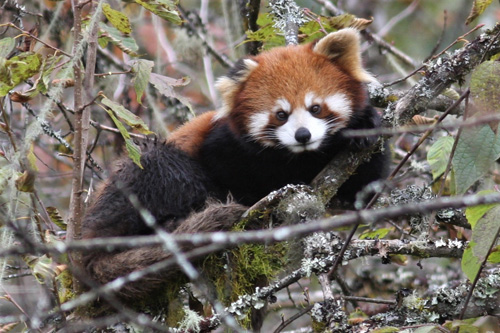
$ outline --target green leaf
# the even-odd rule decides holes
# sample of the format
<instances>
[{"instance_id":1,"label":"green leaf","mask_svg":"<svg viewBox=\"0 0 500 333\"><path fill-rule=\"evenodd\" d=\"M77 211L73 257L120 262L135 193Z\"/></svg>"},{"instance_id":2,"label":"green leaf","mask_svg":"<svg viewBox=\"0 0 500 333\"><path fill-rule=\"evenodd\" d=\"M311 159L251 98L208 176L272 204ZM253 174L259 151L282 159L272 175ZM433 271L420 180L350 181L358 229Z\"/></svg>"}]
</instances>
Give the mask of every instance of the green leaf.
<instances>
[{"instance_id":1,"label":"green leaf","mask_svg":"<svg viewBox=\"0 0 500 333\"><path fill-rule=\"evenodd\" d=\"M27 159L29 164L29 168L34 171L38 171L38 168L36 164L37 159L34 153L34 144L32 143L27 153Z\"/></svg>"},{"instance_id":2,"label":"green leaf","mask_svg":"<svg viewBox=\"0 0 500 333\"><path fill-rule=\"evenodd\" d=\"M455 173L455 182L457 195L465 193L470 186L481 177L488 172L497 159L500 157L500 140L491 129L489 125L484 125L480 128L468 128L464 129L457 145L455 155L452 162Z\"/></svg>"},{"instance_id":3,"label":"green leaf","mask_svg":"<svg viewBox=\"0 0 500 333\"><path fill-rule=\"evenodd\" d=\"M498 246L497 246L491 251L489 256L488 258L488 262L495 264L500 263L500 245Z\"/></svg>"},{"instance_id":4,"label":"green leaf","mask_svg":"<svg viewBox=\"0 0 500 333\"><path fill-rule=\"evenodd\" d=\"M52 222L56 225L63 230L67 230L67 224L63 219L60 214L60 213L56 207L52 207L50 206L45 208Z\"/></svg>"},{"instance_id":5,"label":"green leaf","mask_svg":"<svg viewBox=\"0 0 500 333\"><path fill-rule=\"evenodd\" d=\"M38 73L42 62L42 55L31 52L25 52L3 62L3 69L0 70L0 97L7 95L10 90L25 80Z\"/></svg>"},{"instance_id":6,"label":"green leaf","mask_svg":"<svg viewBox=\"0 0 500 333\"><path fill-rule=\"evenodd\" d=\"M464 252L462 260L462 269L471 282L474 280L480 268L482 263L488 255L490 247L496 240L496 236L500 226L500 206L497 206L489 210L482 218L478 220L475 226L472 230L471 240L467 248Z\"/></svg>"},{"instance_id":7,"label":"green leaf","mask_svg":"<svg viewBox=\"0 0 500 333\"><path fill-rule=\"evenodd\" d=\"M500 62L496 61L486 61L478 66L473 72L471 76L470 87L470 93L474 103L475 114L481 114L481 115L500 112L500 94L498 91L498 87L500 87ZM492 127L496 129L496 126Z\"/></svg>"},{"instance_id":8,"label":"green leaf","mask_svg":"<svg viewBox=\"0 0 500 333\"><path fill-rule=\"evenodd\" d=\"M481 205L469 207L466 208L465 215L467 219L473 230L478 220L482 218L484 215L486 213L491 209L497 205L498 204L484 204L486 205ZM486 191L481 191L476 194L479 195L484 195L492 193L494 193L494 191L490 190L484 190Z\"/></svg>"},{"instance_id":9,"label":"green leaf","mask_svg":"<svg viewBox=\"0 0 500 333\"><path fill-rule=\"evenodd\" d=\"M465 333L476 333L480 332L478 327L476 327L468 323L464 320L455 320L445 323L443 326L449 330L454 332Z\"/></svg>"},{"instance_id":10,"label":"green leaf","mask_svg":"<svg viewBox=\"0 0 500 333\"><path fill-rule=\"evenodd\" d=\"M38 78L35 83L33 87L24 93L28 95L30 99L36 96L39 92L43 93L47 92L51 83L52 77L52 72L58 67L59 63L63 56L54 56L50 55L42 60L43 61L40 72L42 73Z\"/></svg>"},{"instance_id":11,"label":"green leaf","mask_svg":"<svg viewBox=\"0 0 500 333\"><path fill-rule=\"evenodd\" d=\"M106 48L108 44L111 40L112 39L106 36L101 35L98 39L98 43L101 48Z\"/></svg>"},{"instance_id":12,"label":"green leaf","mask_svg":"<svg viewBox=\"0 0 500 333\"><path fill-rule=\"evenodd\" d=\"M101 35L100 39L104 37L106 38L124 52L129 55L136 57L139 55L136 52L140 49L139 48L134 39L130 36L125 36L117 29L111 26L107 25L100 21L99 26Z\"/></svg>"},{"instance_id":13,"label":"green leaf","mask_svg":"<svg viewBox=\"0 0 500 333\"><path fill-rule=\"evenodd\" d=\"M10 37L8 37L0 40L0 56L1 58L5 58L14 50L15 44L15 39Z\"/></svg>"},{"instance_id":14,"label":"green leaf","mask_svg":"<svg viewBox=\"0 0 500 333\"><path fill-rule=\"evenodd\" d=\"M141 152L139 147L132 141L128 132L124 126L115 116L112 110L106 109L106 111L113 121L120 132L125 141L126 147L127 152L132 161L142 169L143 168L140 162Z\"/></svg>"},{"instance_id":15,"label":"green leaf","mask_svg":"<svg viewBox=\"0 0 500 333\"><path fill-rule=\"evenodd\" d=\"M385 237L388 233L394 230L394 228L382 228L372 231L368 231L364 232L358 237L361 239L381 239Z\"/></svg>"},{"instance_id":16,"label":"green leaf","mask_svg":"<svg viewBox=\"0 0 500 333\"><path fill-rule=\"evenodd\" d=\"M116 116L123 121L128 125L143 134L149 134L154 133L149 130L147 125L142 121L142 119L125 108L121 105L112 101L105 97L100 102L110 108ZM128 136L128 131L127 134Z\"/></svg>"},{"instance_id":17,"label":"green leaf","mask_svg":"<svg viewBox=\"0 0 500 333\"><path fill-rule=\"evenodd\" d=\"M432 145L427 154L427 160L431 168L432 174L434 180L440 176L445 172L451 152L454 141L453 137L447 136L445 137L441 137Z\"/></svg>"},{"instance_id":18,"label":"green leaf","mask_svg":"<svg viewBox=\"0 0 500 333\"><path fill-rule=\"evenodd\" d=\"M474 2L470 13L465 22L467 26L470 23L483 13L488 6L492 3L492 0L474 0Z\"/></svg>"},{"instance_id":19,"label":"green leaf","mask_svg":"<svg viewBox=\"0 0 500 333\"><path fill-rule=\"evenodd\" d=\"M134 75L132 82L133 82L137 97L137 102L141 104L142 95L146 88L149 82L149 80L154 63L153 61L138 59L133 62L132 67L132 71Z\"/></svg>"},{"instance_id":20,"label":"green leaf","mask_svg":"<svg viewBox=\"0 0 500 333\"><path fill-rule=\"evenodd\" d=\"M461 266L462 270L467 277L470 281L474 281L475 278L480 268L482 263L478 259L475 255L474 257L473 249L477 244L471 241L468 245L463 254L461 262Z\"/></svg>"},{"instance_id":21,"label":"green leaf","mask_svg":"<svg viewBox=\"0 0 500 333\"><path fill-rule=\"evenodd\" d=\"M387 326L389 327L383 327L378 329L372 330L372 333L389 333L400 332L400 329L395 327L391 327Z\"/></svg>"},{"instance_id":22,"label":"green leaf","mask_svg":"<svg viewBox=\"0 0 500 333\"><path fill-rule=\"evenodd\" d=\"M111 8L109 4L106 3L102 5L103 12L106 17L112 25L120 31L125 34L129 34L132 32L131 25L127 16L120 12Z\"/></svg>"},{"instance_id":23,"label":"green leaf","mask_svg":"<svg viewBox=\"0 0 500 333\"><path fill-rule=\"evenodd\" d=\"M258 16L257 23L261 28L256 31L246 31L247 38L243 43L255 41L262 43L262 49L267 50L277 46L281 46L285 45L285 39L282 34L278 34L278 30L273 26L274 21L274 15L267 13L263 13Z\"/></svg>"},{"instance_id":24,"label":"green leaf","mask_svg":"<svg viewBox=\"0 0 500 333\"><path fill-rule=\"evenodd\" d=\"M50 286L50 282L57 274L57 265L53 262L52 258L48 257L46 254L28 263L29 267L33 270L31 271L39 283L43 284L47 282Z\"/></svg>"},{"instance_id":25,"label":"green leaf","mask_svg":"<svg viewBox=\"0 0 500 333\"><path fill-rule=\"evenodd\" d=\"M170 98L175 98L180 101L183 105L187 106L193 114L193 110L191 105L187 99L180 95L175 92L174 87L183 86L187 85L190 81L189 77L184 77L181 79L176 79L154 73L151 73L149 79L150 83L163 95Z\"/></svg>"},{"instance_id":26,"label":"green leaf","mask_svg":"<svg viewBox=\"0 0 500 333\"><path fill-rule=\"evenodd\" d=\"M138 4L161 18L173 23L179 25L183 22L181 18L177 9L177 5L178 1L164 0L133 0Z\"/></svg>"},{"instance_id":27,"label":"green leaf","mask_svg":"<svg viewBox=\"0 0 500 333\"><path fill-rule=\"evenodd\" d=\"M419 328L412 332L414 333L440 333L442 332L439 328L438 326L424 326Z\"/></svg>"}]
</instances>

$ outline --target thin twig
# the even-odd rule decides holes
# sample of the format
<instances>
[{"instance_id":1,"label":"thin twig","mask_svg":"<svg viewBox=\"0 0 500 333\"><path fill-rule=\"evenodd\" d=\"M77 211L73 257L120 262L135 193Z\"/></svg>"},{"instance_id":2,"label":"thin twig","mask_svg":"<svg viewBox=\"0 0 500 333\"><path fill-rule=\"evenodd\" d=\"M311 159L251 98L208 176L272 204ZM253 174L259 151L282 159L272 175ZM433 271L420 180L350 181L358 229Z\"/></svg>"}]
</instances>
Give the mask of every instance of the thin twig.
<instances>
[{"instance_id":1,"label":"thin twig","mask_svg":"<svg viewBox=\"0 0 500 333\"><path fill-rule=\"evenodd\" d=\"M428 62L432 61L438 58L452 47L458 43L464 41L465 37L472 33L472 32L476 31L484 26L484 24L480 24L464 34L460 36L453 42L444 49L439 53L431 56L423 62L424 63L409 74L402 78L389 83L383 85L384 88L391 86L406 80L410 77L414 75L423 69L427 66Z\"/></svg>"},{"instance_id":2,"label":"thin twig","mask_svg":"<svg viewBox=\"0 0 500 333\"><path fill-rule=\"evenodd\" d=\"M425 63L431 59L437 51L444 37L446 31L448 15L446 10L444 10L443 21L443 27L441 31L441 33L434 47L431 51L429 55L423 62L424 63Z\"/></svg>"},{"instance_id":3,"label":"thin twig","mask_svg":"<svg viewBox=\"0 0 500 333\"><path fill-rule=\"evenodd\" d=\"M296 314L292 316L288 319L280 324L274 331L274 333L278 333L282 331L283 329L294 321L302 316L311 310L314 306L314 304L313 304L306 307L300 311Z\"/></svg>"},{"instance_id":4,"label":"thin twig","mask_svg":"<svg viewBox=\"0 0 500 333\"><path fill-rule=\"evenodd\" d=\"M407 6L404 10L399 13L391 18L377 33L379 37L385 37L392 29L392 28L407 17L411 15L415 10L419 4L420 0L413 0L411 4Z\"/></svg>"},{"instance_id":5,"label":"thin twig","mask_svg":"<svg viewBox=\"0 0 500 333\"><path fill-rule=\"evenodd\" d=\"M186 27L198 37L207 51L209 53L224 67L229 68L233 66L234 64L227 56L221 53L217 52L213 46L209 44L207 40L205 35L201 33L199 28L194 24L188 14L180 4L177 8L178 8L182 16L186 23Z\"/></svg>"},{"instance_id":6,"label":"thin twig","mask_svg":"<svg viewBox=\"0 0 500 333\"><path fill-rule=\"evenodd\" d=\"M486 265L489 256L493 250L500 235L500 228L497 228L496 236L494 238L489 248L488 253L483 260L480 267L470 288L466 298L462 309L459 316L459 320L463 319L469 303L475 288L479 280L482 271Z\"/></svg>"},{"instance_id":7,"label":"thin twig","mask_svg":"<svg viewBox=\"0 0 500 333\"><path fill-rule=\"evenodd\" d=\"M0 24L0 28L1 27L5 26L13 28L19 31L25 36L29 36L29 37L34 39L44 45L53 50L66 56L71 58L73 57L72 55L67 53L62 50L55 47L45 42L29 32L22 29L13 24L14 23L8 22L10 23Z\"/></svg>"}]
</instances>

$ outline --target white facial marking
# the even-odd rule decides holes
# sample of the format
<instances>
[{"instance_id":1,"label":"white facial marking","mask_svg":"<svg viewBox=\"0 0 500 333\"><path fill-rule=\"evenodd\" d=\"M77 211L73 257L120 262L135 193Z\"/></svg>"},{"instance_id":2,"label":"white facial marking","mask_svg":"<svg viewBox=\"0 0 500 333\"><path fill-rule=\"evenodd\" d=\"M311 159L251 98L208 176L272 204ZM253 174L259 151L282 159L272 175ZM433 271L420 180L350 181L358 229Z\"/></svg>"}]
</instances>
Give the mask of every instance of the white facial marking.
<instances>
[{"instance_id":1,"label":"white facial marking","mask_svg":"<svg viewBox=\"0 0 500 333\"><path fill-rule=\"evenodd\" d=\"M291 105L289 101L284 98L280 98L276 101L276 105L275 105L272 110L275 111L282 110L288 113L291 111Z\"/></svg>"},{"instance_id":2,"label":"white facial marking","mask_svg":"<svg viewBox=\"0 0 500 333\"><path fill-rule=\"evenodd\" d=\"M251 115L249 121L249 128L248 128L250 136L256 139L261 137L266 127L269 123L269 114L267 111L263 111Z\"/></svg>"},{"instance_id":3,"label":"white facial marking","mask_svg":"<svg viewBox=\"0 0 500 333\"><path fill-rule=\"evenodd\" d=\"M325 102L329 109L333 112L337 113L342 116L343 120L349 119L352 114L351 102L345 94L341 93L336 93L336 94L329 96L325 98Z\"/></svg>"},{"instance_id":4,"label":"white facial marking","mask_svg":"<svg viewBox=\"0 0 500 333\"><path fill-rule=\"evenodd\" d=\"M316 104L321 104L323 101L324 100L318 97L313 93L311 92L307 92L304 99L304 104L306 108L307 109L313 105Z\"/></svg>"},{"instance_id":5,"label":"white facial marking","mask_svg":"<svg viewBox=\"0 0 500 333\"><path fill-rule=\"evenodd\" d=\"M328 127L325 121L313 116L304 108L298 108L293 111L285 124L276 129L276 135L279 141L291 151L295 153L298 153L306 151L310 151L318 149L327 133ZM296 131L302 127L306 128L311 134L310 140L305 144L298 142L295 138Z\"/></svg>"}]
</instances>

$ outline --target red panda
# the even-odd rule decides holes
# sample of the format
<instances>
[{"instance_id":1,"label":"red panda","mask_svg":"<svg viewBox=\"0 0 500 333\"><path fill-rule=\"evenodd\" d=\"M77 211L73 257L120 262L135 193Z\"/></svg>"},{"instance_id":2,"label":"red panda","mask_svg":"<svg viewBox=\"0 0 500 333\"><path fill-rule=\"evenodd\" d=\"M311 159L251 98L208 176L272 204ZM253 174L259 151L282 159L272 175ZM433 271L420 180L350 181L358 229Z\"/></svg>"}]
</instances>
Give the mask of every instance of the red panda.
<instances>
[{"instance_id":1,"label":"red panda","mask_svg":"<svg viewBox=\"0 0 500 333\"><path fill-rule=\"evenodd\" d=\"M367 139L351 139L343 136L343 129L376 128L379 124L379 116L369 104L365 83L375 79L361 67L358 32L351 28L328 34L317 42L298 46L279 47L241 60L217 84L224 103L219 110L202 114L175 131L165 143L147 143L141 158L142 170L130 161L123 161L112 175L87 213L83 225L83 238L103 237L148 234L152 232L129 202L128 195L134 194L144 208L148 209L165 229L173 233L226 230L241 216L245 209L272 191L289 184L308 184L341 149L356 149L367 144ZM119 276L167 258L160 246L114 253L90 252L84 256L85 267L90 276L100 283L106 283ZM353 201L355 194L367 184L382 177L386 169L386 155L376 153L370 161L360 166L357 173L342 186L338 195L344 200ZM123 293L130 296L153 288L156 284L149 282L125 287ZM235 202L213 206L204 211L207 200L214 199L225 201L229 194ZM151 279L158 283L172 271Z\"/></svg>"}]
</instances>

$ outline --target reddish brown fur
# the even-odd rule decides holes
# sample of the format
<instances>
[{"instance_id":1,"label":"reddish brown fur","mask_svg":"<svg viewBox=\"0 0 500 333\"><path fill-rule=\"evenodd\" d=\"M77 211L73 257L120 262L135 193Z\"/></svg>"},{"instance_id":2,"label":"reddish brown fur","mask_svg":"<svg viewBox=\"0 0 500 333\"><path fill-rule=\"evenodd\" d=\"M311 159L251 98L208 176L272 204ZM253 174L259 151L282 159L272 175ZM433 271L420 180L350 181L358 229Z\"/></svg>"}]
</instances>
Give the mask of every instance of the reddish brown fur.
<instances>
[{"instance_id":1,"label":"reddish brown fur","mask_svg":"<svg viewBox=\"0 0 500 333\"><path fill-rule=\"evenodd\" d=\"M210 111L196 117L172 133L166 142L173 143L181 150L185 152L192 157L196 157L197 153L207 134L209 133L213 126L213 119L216 113L215 111Z\"/></svg>"},{"instance_id":2,"label":"reddish brown fur","mask_svg":"<svg viewBox=\"0 0 500 333\"><path fill-rule=\"evenodd\" d=\"M247 81L241 85L240 91L236 95L235 107L229 116L241 133L246 133L249 114L257 111L268 110L271 105L275 105L277 99L285 97L291 104L292 110L303 105L304 99L307 92L317 93L319 97L326 97L340 92L345 94L353 103L352 108L354 109L365 103L365 93L361 82L355 80L342 68L325 56L313 52L313 44L298 46L290 46L282 48L277 48L252 58L260 64L249 74Z\"/></svg>"}]
</instances>

